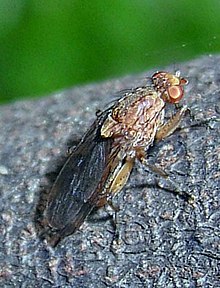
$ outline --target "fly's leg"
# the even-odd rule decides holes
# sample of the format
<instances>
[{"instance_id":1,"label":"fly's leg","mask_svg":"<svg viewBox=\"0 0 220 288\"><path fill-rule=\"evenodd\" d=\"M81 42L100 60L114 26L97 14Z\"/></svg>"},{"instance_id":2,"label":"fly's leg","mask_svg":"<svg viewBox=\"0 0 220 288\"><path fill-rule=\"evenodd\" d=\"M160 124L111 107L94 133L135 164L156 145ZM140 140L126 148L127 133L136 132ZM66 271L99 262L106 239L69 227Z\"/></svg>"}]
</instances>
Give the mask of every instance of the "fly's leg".
<instances>
[{"instance_id":1,"label":"fly's leg","mask_svg":"<svg viewBox=\"0 0 220 288\"><path fill-rule=\"evenodd\" d=\"M147 160L147 156L144 149L142 148L135 152L137 152L137 157L141 163L151 170L151 171L156 173L165 178L169 176L168 175L164 170L160 168L155 165L150 164Z\"/></svg>"},{"instance_id":2,"label":"fly's leg","mask_svg":"<svg viewBox=\"0 0 220 288\"><path fill-rule=\"evenodd\" d=\"M195 197L191 194L186 191L181 191L178 187L174 181L169 178L165 181L157 181L157 186L162 189L166 191L171 192L173 194L179 195L179 196L185 200L190 204L193 205L195 201Z\"/></svg>"},{"instance_id":3,"label":"fly's leg","mask_svg":"<svg viewBox=\"0 0 220 288\"><path fill-rule=\"evenodd\" d=\"M164 170L160 168L155 165L153 165L149 163L148 162L146 158L142 157L143 158L140 158L141 163L150 169L151 171L156 173L157 174L158 174L163 177L166 178L168 177L168 175Z\"/></svg>"},{"instance_id":4,"label":"fly's leg","mask_svg":"<svg viewBox=\"0 0 220 288\"><path fill-rule=\"evenodd\" d=\"M123 188L127 181L129 177L134 164L134 158L125 157L125 162L121 165L120 169L116 169L116 173L114 173L111 183L110 190L109 188L110 193L116 194L117 193Z\"/></svg>"},{"instance_id":5,"label":"fly's leg","mask_svg":"<svg viewBox=\"0 0 220 288\"><path fill-rule=\"evenodd\" d=\"M181 109L176 112L170 120L160 127L160 128L157 132L155 137L157 141L159 141L167 137L173 133L178 127L185 113L188 109L187 106L183 106ZM172 188L172 192L176 193L183 197L187 199L187 201L191 204L195 201L194 197L187 192L185 191L180 191L176 186L173 190ZM170 190L168 189L164 188L167 190ZM170 178L169 181L171 182Z\"/></svg>"},{"instance_id":6,"label":"fly's leg","mask_svg":"<svg viewBox=\"0 0 220 288\"><path fill-rule=\"evenodd\" d=\"M112 196L117 193L123 188L127 181L129 177L134 164L134 157L125 157L123 160L118 153L118 158L117 158L115 163L112 163L112 169L106 182L103 191L103 197L101 197L96 205L101 206L107 202L114 212L114 215L112 220L112 224L114 231L114 236L113 243L115 243L119 244L119 233L117 223L118 223L117 214L119 210L119 206L116 206L112 201Z\"/></svg>"},{"instance_id":7,"label":"fly's leg","mask_svg":"<svg viewBox=\"0 0 220 288\"><path fill-rule=\"evenodd\" d=\"M177 186L170 178L168 174L165 171L154 165L149 164L146 159L142 157L140 160L142 164L143 164L149 168L150 168L151 171L154 172L158 174L164 178L166 178L166 185L165 182L157 181L157 183L158 187L163 189L164 190L180 195L182 197L187 200L188 203L193 204L195 200L194 196L189 193L188 192L179 190Z\"/></svg>"},{"instance_id":8,"label":"fly's leg","mask_svg":"<svg viewBox=\"0 0 220 288\"><path fill-rule=\"evenodd\" d=\"M179 110L164 124L163 124L157 132L155 137L157 141L159 141L167 137L173 133L178 127L184 115L188 108L186 107L188 106L184 106Z\"/></svg>"},{"instance_id":9,"label":"fly's leg","mask_svg":"<svg viewBox=\"0 0 220 288\"><path fill-rule=\"evenodd\" d=\"M155 137L157 141L159 141L167 137L173 133L178 127L186 111L188 110L187 106L184 106L174 114L172 118L163 125L160 128L157 132ZM178 194L183 197L187 199L187 201L191 204L195 201L194 196L185 191L180 191L174 184L174 189L165 188L163 189L168 190L174 193ZM169 182L172 183L172 182L169 178Z\"/></svg>"},{"instance_id":10,"label":"fly's leg","mask_svg":"<svg viewBox=\"0 0 220 288\"><path fill-rule=\"evenodd\" d=\"M173 186L173 188L169 188L165 187L168 186L163 184L162 185L158 183L158 186L163 189L180 195L180 196L184 198L189 202L187 203L193 204L195 199L194 200L194 196L185 191L180 191L177 187L171 180L166 172L159 168L154 165L149 164L146 158L145 152L143 150L139 150L141 151L138 151L138 158L145 166L149 167L152 171L157 173L165 178L168 178L168 183L169 181L171 185L167 185L169 186ZM176 112L170 120L160 127L160 128L157 132L155 137L157 141L159 141L167 137L173 133L178 127L180 123L180 122L188 108L186 107L188 106L183 106L181 109Z\"/></svg>"},{"instance_id":11,"label":"fly's leg","mask_svg":"<svg viewBox=\"0 0 220 288\"><path fill-rule=\"evenodd\" d=\"M167 137L173 133L178 127L180 123L180 122L184 115L187 109L188 109L187 106L184 106L174 114L172 118L168 120L165 124L160 127L155 136L156 140L159 141ZM149 164L146 159L146 156L144 152L140 151L138 155L138 159L146 166L150 168L151 171L155 172L160 175L164 177L168 177L168 175L166 172L159 168L154 165Z\"/></svg>"},{"instance_id":12,"label":"fly's leg","mask_svg":"<svg viewBox=\"0 0 220 288\"><path fill-rule=\"evenodd\" d=\"M113 230L113 236L112 243L117 242L115 243L119 244L120 232L119 234L118 224L119 220L118 222L118 213L120 209L120 207L119 206L114 204L112 201L112 199L108 199L107 202L109 206L110 206L114 213L113 214L111 219L111 223Z\"/></svg>"},{"instance_id":13,"label":"fly's leg","mask_svg":"<svg viewBox=\"0 0 220 288\"><path fill-rule=\"evenodd\" d=\"M115 240L118 244L119 236L119 232L117 224L118 222L118 213L120 209L118 205L116 205L112 202L112 198L107 199L107 197L106 196L99 199L98 203L96 203L96 207L101 207L105 205L107 203L112 210L113 210L113 214L111 213L110 215L109 211L108 212L106 208L106 211L110 217L110 222L113 229L113 238L112 242L115 242Z\"/></svg>"},{"instance_id":14,"label":"fly's leg","mask_svg":"<svg viewBox=\"0 0 220 288\"><path fill-rule=\"evenodd\" d=\"M113 195L117 193L123 188L127 181L129 177L134 164L134 158L129 157L125 157L125 159L117 159L116 162L111 164L112 167L109 174L108 179L107 179L103 189L102 194L96 204L97 207L101 207L105 205L107 201L107 203L114 209L112 210L119 210L117 206L116 208L112 203L111 199Z\"/></svg>"},{"instance_id":15,"label":"fly's leg","mask_svg":"<svg viewBox=\"0 0 220 288\"><path fill-rule=\"evenodd\" d=\"M112 194L116 194L117 193L123 188L127 181L131 172L134 163L134 159L126 159L125 162L120 168L116 170L116 173L114 173L114 177L110 180L112 180L109 192ZM119 240L119 232L117 227L118 220L117 213L118 213L120 209L118 205L116 206L112 201L112 196L110 196L107 200L108 205L111 207L114 212L113 225L115 233L114 238L114 240L118 242Z\"/></svg>"}]
</instances>

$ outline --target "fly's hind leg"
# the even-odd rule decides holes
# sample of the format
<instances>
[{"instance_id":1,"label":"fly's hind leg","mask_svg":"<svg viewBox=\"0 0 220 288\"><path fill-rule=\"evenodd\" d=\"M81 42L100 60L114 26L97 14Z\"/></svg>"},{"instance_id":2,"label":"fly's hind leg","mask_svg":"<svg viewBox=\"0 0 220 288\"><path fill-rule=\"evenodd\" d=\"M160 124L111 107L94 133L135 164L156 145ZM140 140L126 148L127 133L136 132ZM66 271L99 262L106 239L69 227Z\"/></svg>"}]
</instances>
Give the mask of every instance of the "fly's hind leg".
<instances>
[{"instance_id":1,"label":"fly's hind leg","mask_svg":"<svg viewBox=\"0 0 220 288\"><path fill-rule=\"evenodd\" d=\"M134 158L128 157L123 158L125 159L116 159L118 160L114 162L116 163L112 163L109 175L107 179L102 192L102 196L100 198L98 202L97 200L96 206L99 207L104 206L107 202L112 208L112 209L116 211L119 210L118 207L115 207L111 200L113 195L119 192L123 188L127 181L129 177L134 164Z\"/></svg>"},{"instance_id":2,"label":"fly's hind leg","mask_svg":"<svg viewBox=\"0 0 220 288\"><path fill-rule=\"evenodd\" d=\"M121 160L119 154L117 159L116 162L112 163L112 168L103 190L105 199L104 202L101 198L100 200L97 204L99 205L105 202L106 203L107 202L114 212L114 214L112 224L114 231L113 243L115 243L119 244L119 237L120 239L117 223L118 223L117 214L119 210L119 206L118 205L116 206L112 201L112 197L122 189L126 183L129 177L134 164L134 158L125 156L122 160Z\"/></svg>"},{"instance_id":3,"label":"fly's hind leg","mask_svg":"<svg viewBox=\"0 0 220 288\"><path fill-rule=\"evenodd\" d=\"M116 168L112 176L111 183L110 187L109 188L110 193L115 194L117 193L123 188L127 181L129 177L134 164L134 158L126 157L124 161L123 159L122 161Z\"/></svg>"}]
</instances>

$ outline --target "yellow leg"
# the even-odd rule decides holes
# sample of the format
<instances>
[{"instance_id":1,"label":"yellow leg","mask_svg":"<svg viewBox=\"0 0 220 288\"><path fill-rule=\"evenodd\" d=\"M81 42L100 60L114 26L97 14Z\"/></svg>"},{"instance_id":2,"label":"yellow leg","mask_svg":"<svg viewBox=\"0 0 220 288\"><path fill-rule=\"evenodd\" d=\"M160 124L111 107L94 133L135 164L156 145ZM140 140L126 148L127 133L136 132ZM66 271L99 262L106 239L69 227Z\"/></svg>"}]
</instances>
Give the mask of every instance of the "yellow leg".
<instances>
[{"instance_id":1,"label":"yellow leg","mask_svg":"<svg viewBox=\"0 0 220 288\"><path fill-rule=\"evenodd\" d=\"M106 202L110 204L111 208L115 205L111 205L111 198L113 194L117 193L123 188L127 181L129 177L134 164L134 158L125 158L125 160L123 159L116 159L117 161L116 160L113 166L112 164L111 171L108 178L102 191L102 195L100 195L100 198L96 204L97 207L105 206ZM112 210L117 210L117 206L115 209Z\"/></svg>"},{"instance_id":2,"label":"yellow leg","mask_svg":"<svg viewBox=\"0 0 220 288\"><path fill-rule=\"evenodd\" d=\"M173 133L178 127L180 123L180 122L184 115L187 109L187 106L183 106L180 110L175 113L172 118L168 120L165 124L161 126L159 130L157 132L155 137L157 141L159 141L167 137Z\"/></svg>"},{"instance_id":3,"label":"yellow leg","mask_svg":"<svg viewBox=\"0 0 220 288\"><path fill-rule=\"evenodd\" d=\"M168 175L164 170L160 168L155 165L153 165L149 163L148 162L146 158L141 158L140 160L142 164L149 168L152 172L156 172L155 173L160 175L161 176L166 178L167 176L168 178Z\"/></svg>"},{"instance_id":4,"label":"yellow leg","mask_svg":"<svg viewBox=\"0 0 220 288\"><path fill-rule=\"evenodd\" d=\"M115 174L114 172L114 177L113 177L111 185L109 191L110 189L110 192L115 194L116 193L120 191L126 183L128 179L134 164L134 158L130 158L132 159L126 159L125 162Z\"/></svg>"}]
</instances>

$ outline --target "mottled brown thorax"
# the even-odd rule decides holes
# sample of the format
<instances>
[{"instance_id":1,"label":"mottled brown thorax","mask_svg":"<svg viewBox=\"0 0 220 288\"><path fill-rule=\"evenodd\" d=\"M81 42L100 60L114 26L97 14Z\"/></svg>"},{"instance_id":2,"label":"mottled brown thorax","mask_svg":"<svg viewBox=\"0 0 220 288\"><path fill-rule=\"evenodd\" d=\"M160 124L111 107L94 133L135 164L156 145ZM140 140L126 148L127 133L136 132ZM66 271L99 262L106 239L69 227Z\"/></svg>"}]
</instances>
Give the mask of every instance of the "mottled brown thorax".
<instances>
[{"instance_id":1,"label":"mottled brown thorax","mask_svg":"<svg viewBox=\"0 0 220 288\"><path fill-rule=\"evenodd\" d=\"M138 88L127 94L114 105L102 127L101 132L101 136L106 137L113 137L115 145L120 144L124 151L128 152L128 150L135 152L142 148L147 150L154 140L157 130L163 123L165 102L160 97L160 93L157 92L150 87L145 87L141 88Z\"/></svg>"}]
</instances>

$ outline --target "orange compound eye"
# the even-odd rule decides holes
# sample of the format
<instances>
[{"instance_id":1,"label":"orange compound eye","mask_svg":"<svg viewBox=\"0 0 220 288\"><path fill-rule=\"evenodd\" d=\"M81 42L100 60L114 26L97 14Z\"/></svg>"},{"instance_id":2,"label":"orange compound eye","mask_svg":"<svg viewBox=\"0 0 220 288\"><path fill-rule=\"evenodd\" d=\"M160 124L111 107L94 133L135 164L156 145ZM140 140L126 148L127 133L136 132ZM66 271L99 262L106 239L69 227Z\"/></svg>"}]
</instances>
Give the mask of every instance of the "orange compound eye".
<instances>
[{"instance_id":1,"label":"orange compound eye","mask_svg":"<svg viewBox=\"0 0 220 288\"><path fill-rule=\"evenodd\" d=\"M184 78L181 78L180 81L180 85L187 85L188 84L188 80Z\"/></svg>"},{"instance_id":2,"label":"orange compound eye","mask_svg":"<svg viewBox=\"0 0 220 288\"><path fill-rule=\"evenodd\" d=\"M169 95L169 102L172 103L178 103L182 98L184 94L184 91L182 87L180 86L172 86L168 87L167 91Z\"/></svg>"}]
</instances>

